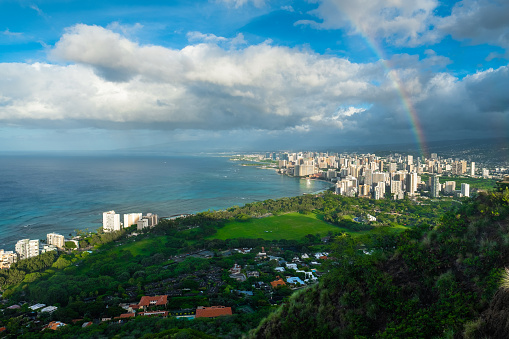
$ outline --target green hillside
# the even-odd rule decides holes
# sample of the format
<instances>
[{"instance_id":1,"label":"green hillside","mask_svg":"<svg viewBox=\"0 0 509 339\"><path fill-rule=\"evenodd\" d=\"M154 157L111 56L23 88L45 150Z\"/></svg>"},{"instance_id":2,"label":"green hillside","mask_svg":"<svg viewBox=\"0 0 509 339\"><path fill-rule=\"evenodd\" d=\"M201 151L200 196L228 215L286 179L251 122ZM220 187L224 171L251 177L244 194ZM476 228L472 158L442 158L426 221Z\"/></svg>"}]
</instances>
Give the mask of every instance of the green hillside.
<instances>
[{"instance_id":1,"label":"green hillside","mask_svg":"<svg viewBox=\"0 0 509 339\"><path fill-rule=\"evenodd\" d=\"M500 334L507 332L507 292L499 290L500 279L509 263L509 192L483 194L446 213L437 227L422 226L405 232L398 236L363 238L362 242L346 235L337 239L334 251L335 261L330 265L331 273L318 284L293 295L289 301L266 319L250 336L254 338L409 338L501 338ZM359 249L370 250L369 255Z\"/></svg>"}]
</instances>

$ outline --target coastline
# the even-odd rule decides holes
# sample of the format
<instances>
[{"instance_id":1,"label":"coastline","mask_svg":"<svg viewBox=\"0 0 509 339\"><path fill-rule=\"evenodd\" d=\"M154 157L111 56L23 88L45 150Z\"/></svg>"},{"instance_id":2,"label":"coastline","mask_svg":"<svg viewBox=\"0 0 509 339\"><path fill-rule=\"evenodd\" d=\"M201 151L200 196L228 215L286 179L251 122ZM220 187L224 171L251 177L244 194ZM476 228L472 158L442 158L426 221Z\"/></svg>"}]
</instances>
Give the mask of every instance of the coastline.
<instances>
[{"instance_id":1,"label":"coastline","mask_svg":"<svg viewBox=\"0 0 509 339\"><path fill-rule=\"evenodd\" d=\"M309 194L325 189L324 184L317 181L311 186L302 185L299 180L277 176L273 172L261 171L255 166L243 166L224 157L159 157L137 157L69 156L27 157L11 158L10 165L0 169L0 174L5 179L0 188L5 192L8 203L0 205L0 212L8 216L0 222L0 248L13 251L17 241L23 239L45 239L48 233L58 233L67 237L69 233L76 234L75 230L95 230L102 226L102 212L112 210L119 214L137 212L158 214L162 217L180 214L194 214L208 210L219 210L256 201ZM21 172L15 168L27 168Z\"/></svg>"}]
</instances>

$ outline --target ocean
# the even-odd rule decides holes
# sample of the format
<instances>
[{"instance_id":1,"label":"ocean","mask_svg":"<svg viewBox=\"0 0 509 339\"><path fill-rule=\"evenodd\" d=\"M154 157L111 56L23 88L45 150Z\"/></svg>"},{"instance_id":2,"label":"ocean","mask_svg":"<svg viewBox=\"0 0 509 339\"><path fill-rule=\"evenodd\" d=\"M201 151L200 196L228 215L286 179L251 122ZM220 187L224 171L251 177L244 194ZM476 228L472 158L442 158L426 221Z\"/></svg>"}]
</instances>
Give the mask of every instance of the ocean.
<instances>
[{"instance_id":1,"label":"ocean","mask_svg":"<svg viewBox=\"0 0 509 339\"><path fill-rule=\"evenodd\" d=\"M252 202L317 192L330 187L326 182L294 178L277 174L274 170L262 169L251 166L241 166L242 162L229 160L229 157L205 155L114 155L110 154L96 155L67 155L45 154L41 155L0 155L0 249L13 250L17 240L25 238L45 239L47 233L55 232L67 236L75 234L75 230L95 230L102 226L102 212L112 210L118 213L155 213L162 217L185 213L195 213L207 210L217 210Z\"/></svg>"}]
</instances>

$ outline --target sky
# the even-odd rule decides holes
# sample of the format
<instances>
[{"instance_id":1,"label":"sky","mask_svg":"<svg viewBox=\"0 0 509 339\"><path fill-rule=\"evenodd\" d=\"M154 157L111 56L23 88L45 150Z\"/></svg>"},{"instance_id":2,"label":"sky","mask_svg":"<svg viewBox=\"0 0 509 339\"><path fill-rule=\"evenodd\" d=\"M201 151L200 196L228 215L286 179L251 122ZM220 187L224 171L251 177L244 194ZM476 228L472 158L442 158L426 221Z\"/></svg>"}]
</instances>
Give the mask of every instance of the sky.
<instances>
[{"instance_id":1,"label":"sky","mask_svg":"<svg viewBox=\"0 0 509 339\"><path fill-rule=\"evenodd\" d=\"M0 151L79 150L109 150L160 145L174 151L248 149L270 150L303 149L349 145L408 143L425 150L428 142L440 140L500 137L509 137L509 0L474 0L452 1L420 0L314 0L294 1L249 0L147 1L0 0Z\"/></svg>"}]
</instances>

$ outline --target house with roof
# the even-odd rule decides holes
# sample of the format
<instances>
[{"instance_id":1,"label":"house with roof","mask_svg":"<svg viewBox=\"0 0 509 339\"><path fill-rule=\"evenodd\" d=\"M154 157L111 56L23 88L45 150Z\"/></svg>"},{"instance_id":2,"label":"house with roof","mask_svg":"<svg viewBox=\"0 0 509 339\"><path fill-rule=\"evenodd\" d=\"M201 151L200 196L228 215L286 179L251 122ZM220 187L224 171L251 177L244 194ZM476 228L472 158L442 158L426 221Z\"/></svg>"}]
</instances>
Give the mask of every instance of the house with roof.
<instances>
[{"instance_id":1,"label":"house with roof","mask_svg":"<svg viewBox=\"0 0 509 339\"><path fill-rule=\"evenodd\" d=\"M198 306L197 310L196 308L196 313L195 318L205 317L206 318L214 318L219 316L223 316L232 315L232 312L231 307L220 306L216 306L208 307Z\"/></svg>"},{"instance_id":2,"label":"house with roof","mask_svg":"<svg viewBox=\"0 0 509 339\"><path fill-rule=\"evenodd\" d=\"M167 295L160 295L158 296L143 296L138 304L136 305L136 309L141 309L146 310L147 308L159 306L165 307L168 301L167 300Z\"/></svg>"},{"instance_id":3,"label":"house with roof","mask_svg":"<svg viewBox=\"0 0 509 339\"><path fill-rule=\"evenodd\" d=\"M49 324L43 327L43 330L46 329L56 330L61 327L68 325L64 323L59 321L51 321Z\"/></svg>"},{"instance_id":4,"label":"house with roof","mask_svg":"<svg viewBox=\"0 0 509 339\"><path fill-rule=\"evenodd\" d=\"M284 280L278 276L276 277L279 279L271 282L270 283L272 287L273 288L277 288L282 286L286 286L286 284Z\"/></svg>"},{"instance_id":5,"label":"house with roof","mask_svg":"<svg viewBox=\"0 0 509 339\"><path fill-rule=\"evenodd\" d=\"M296 285L296 284L305 285L304 281L303 281L298 277L291 277L287 279L287 281L289 284Z\"/></svg>"}]
</instances>

